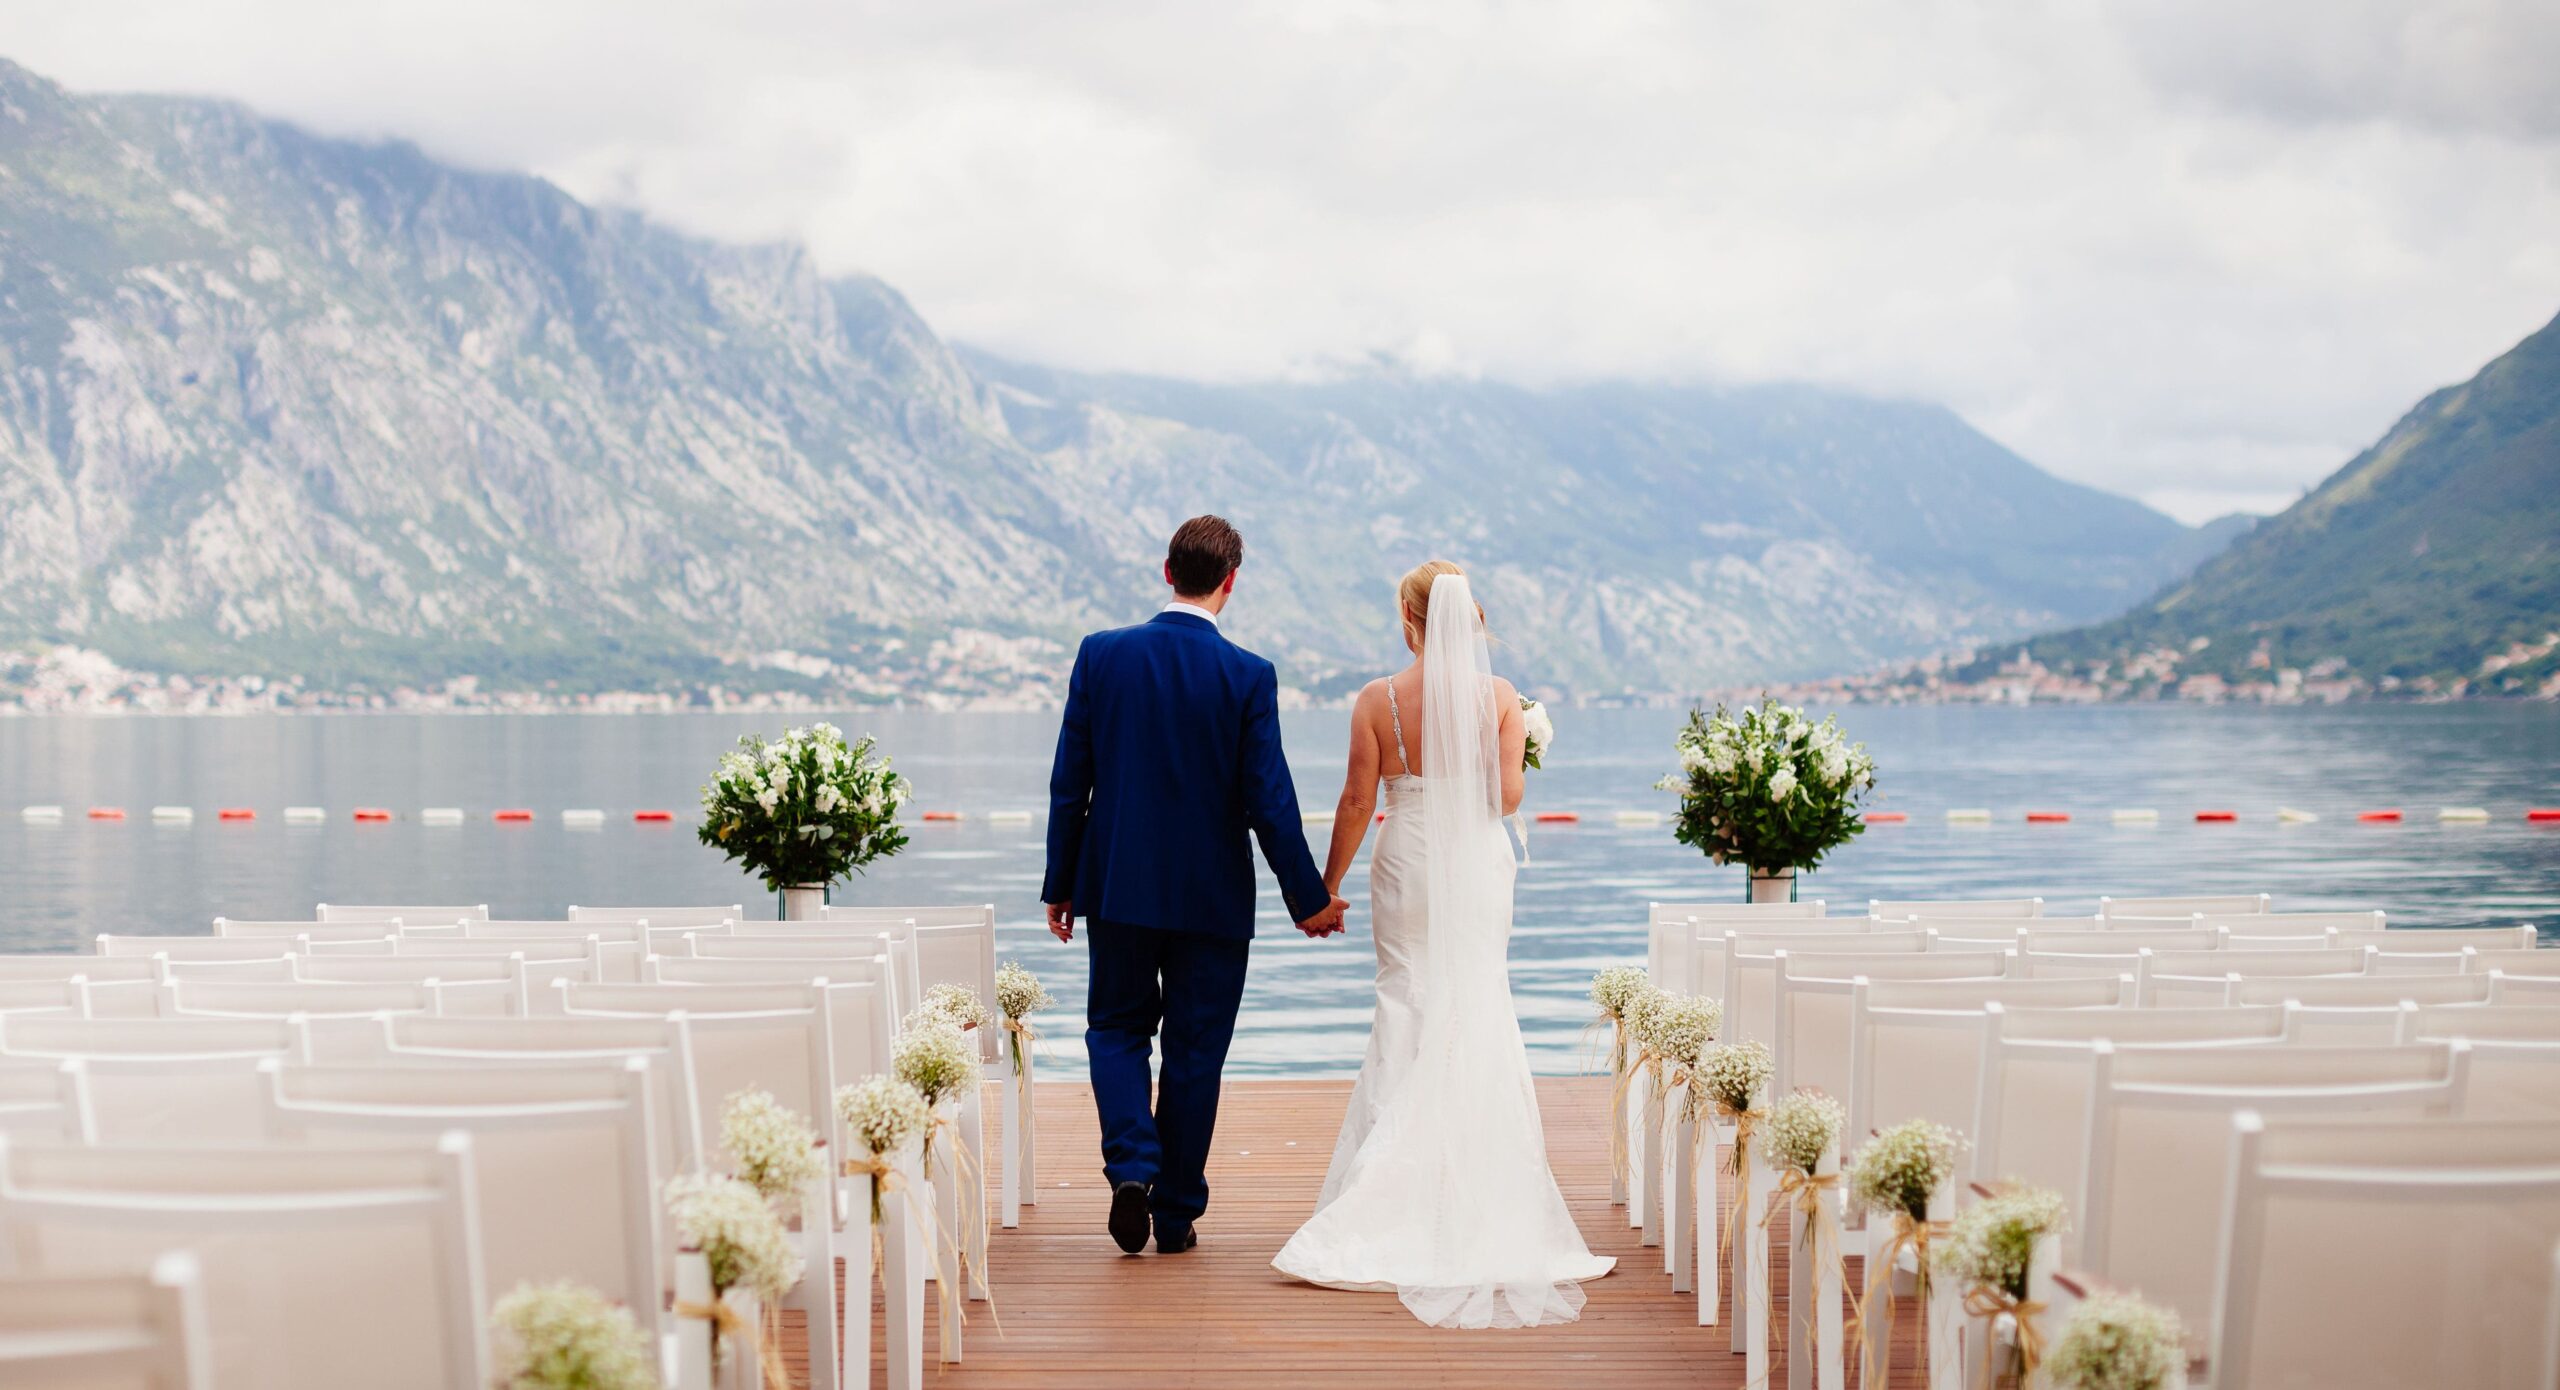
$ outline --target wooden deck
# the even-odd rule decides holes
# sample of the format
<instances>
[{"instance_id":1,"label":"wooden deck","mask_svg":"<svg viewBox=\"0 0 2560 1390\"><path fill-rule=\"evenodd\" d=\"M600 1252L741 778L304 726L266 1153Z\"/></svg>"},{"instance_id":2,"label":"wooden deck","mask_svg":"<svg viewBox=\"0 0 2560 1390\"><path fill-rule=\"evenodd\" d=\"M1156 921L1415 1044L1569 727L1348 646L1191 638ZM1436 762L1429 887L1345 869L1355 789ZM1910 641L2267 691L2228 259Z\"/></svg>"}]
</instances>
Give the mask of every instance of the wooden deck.
<instances>
[{"instance_id":1,"label":"wooden deck","mask_svg":"<svg viewBox=\"0 0 2560 1390\"><path fill-rule=\"evenodd\" d=\"M981 1304L972 1306L963 1364L926 1372L935 1390L978 1390L982 1387L1288 1387L1347 1385L1540 1387L1587 1384L1601 1371L1664 1386L1743 1387L1743 1357L1729 1353L1727 1328L1696 1326L1694 1294L1673 1294L1658 1249L1644 1249L1608 1196L1607 1085L1600 1079L1547 1079L1539 1083L1552 1167L1593 1250L1619 1257L1619 1269L1589 1286L1583 1319L1569 1326L1509 1331L1447 1331L1419 1325L1392 1295L1324 1291L1283 1278L1268 1262L1314 1204L1349 1090L1348 1081L1240 1082L1227 1086L1210 1173L1213 1195L1196 1250L1176 1257L1124 1256L1106 1234L1097 1121L1086 1085L1045 1082L1038 1087L1041 1193L1018 1229L993 1231L989 1263L1001 1335ZM1919 1385L1911 1311L1905 1310L1893 1382ZM795 1372L804 1369L805 1339L795 1314L783 1329ZM1784 1290L1783 1241L1773 1271ZM1770 1381L1786 1385L1782 1361Z\"/></svg>"}]
</instances>

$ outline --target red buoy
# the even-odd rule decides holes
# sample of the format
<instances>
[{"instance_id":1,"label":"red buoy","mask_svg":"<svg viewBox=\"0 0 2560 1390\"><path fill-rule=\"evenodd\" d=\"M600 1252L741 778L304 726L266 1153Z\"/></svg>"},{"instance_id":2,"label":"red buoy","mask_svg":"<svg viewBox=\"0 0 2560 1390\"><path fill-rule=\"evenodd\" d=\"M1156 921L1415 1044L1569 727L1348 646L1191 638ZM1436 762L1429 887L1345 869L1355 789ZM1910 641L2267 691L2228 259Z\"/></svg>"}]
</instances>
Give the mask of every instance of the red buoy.
<instances>
[{"instance_id":1,"label":"red buoy","mask_svg":"<svg viewBox=\"0 0 2560 1390\"><path fill-rule=\"evenodd\" d=\"M1569 811L1538 812L1534 817L1535 823L1548 824L1568 824L1579 823L1580 817L1578 813Z\"/></svg>"},{"instance_id":2,"label":"red buoy","mask_svg":"<svg viewBox=\"0 0 2560 1390\"><path fill-rule=\"evenodd\" d=\"M2360 822L2373 823L2397 823L2403 821L2403 811L2397 807L2360 812L2357 818Z\"/></svg>"},{"instance_id":3,"label":"red buoy","mask_svg":"<svg viewBox=\"0 0 2560 1390\"><path fill-rule=\"evenodd\" d=\"M126 817L125 811L119 807L90 807L87 812L88 819L95 821L123 821Z\"/></svg>"},{"instance_id":4,"label":"red buoy","mask_svg":"<svg viewBox=\"0 0 2560 1390\"><path fill-rule=\"evenodd\" d=\"M386 823L394 819L392 814L388 809L358 807L353 811L353 820L363 823Z\"/></svg>"},{"instance_id":5,"label":"red buoy","mask_svg":"<svg viewBox=\"0 0 2560 1390\"><path fill-rule=\"evenodd\" d=\"M2028 811L2024 817L2028 824L2060 824L2069 823L2072 818L2070 813L2061 811Z\"/></svg>"},{"instance_id":6,"label":"red buoy","mask_svg":"<svg viewBox=\"0 0 2560 1390\"><path fill-rule=\"evenodd\" d=\"M2560 808L2529 808L2526 813L2526 820L2531 823L2560 823Z\"/></svg>"},{"instance_id":7,"label":"red buoy","mask_svg":"<svg viewBox=\"0 0 2560 1390\"><path fill-rule=\"evenodd\" d=\"M1861 819L1867 824L1900 824L1908 822L1908 814L1900 811L1878 811L1865 813Z\"/></svg>"},{"instance_id":8,"label":"red buoy","mask_svg":"<svg viewBox=\"0 0 2560 1390\"><path fill-rule=\"evenodd\" d=\"M927 811L922 814L921 819L926 822L932 822L951 823L960 821L962 817L960 813L951 811Z\"/></svg>"},{"instance_id":9,"label":"red buoy","mask_svg":"<svg viewBox=\"0 0 2560 1390\"><path fill-rule=\"evenodd\" d=\"M674 818L672 812L667 810L643 809L634 812L633 818L636 822L651 823L662 823L671 822Z\"/></svg>"},{"instance_id":10,"label":"red buoy","mask_svg":"<svg viewBox=\"0 0 2560 1390\"><path fill-rule=\"evenodd\" d=\"M520 808L506 808L493 811L493 820L502 823L530 823L534 818L533 813L530 809Z\"/></svg>"},{"instance_id":11,"label":"red buoy","mask_svg":"<svg viewBox=\"0 0 2560 1390\"><path fill-rule=\"evenodd\" d=\"M218 821L233 822L254 821L257 817L254 809L242 807L227 807L218 809L217 816Z\"/></svg>"},{"instance_id":12,"label":"red buoy","mask_svg":"<svg viewBox=\"0 0 2560 1390\"><path fill-rule=\"evenodd\" d=\"M2228 823L2237 821L2238 817L2236 811L2224 810L2203 810L2195 813L2194 820L2200 823Z\"/></svg>"}]
</instances>

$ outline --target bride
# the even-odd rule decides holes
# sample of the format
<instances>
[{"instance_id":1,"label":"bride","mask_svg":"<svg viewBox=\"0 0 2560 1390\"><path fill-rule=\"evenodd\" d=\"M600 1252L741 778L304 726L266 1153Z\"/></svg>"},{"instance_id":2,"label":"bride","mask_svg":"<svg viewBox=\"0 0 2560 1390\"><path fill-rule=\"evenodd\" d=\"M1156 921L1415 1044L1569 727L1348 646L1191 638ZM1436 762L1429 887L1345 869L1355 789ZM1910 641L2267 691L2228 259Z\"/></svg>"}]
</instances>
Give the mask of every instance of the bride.
<instances>
[{"instance_id":1,"label":"bride","mask_svg":"<svg viewBox=\"0 0 2560 1390\"><path fill-rule=\"evenodd\" d=\"M1500 819L1522 799L1525 725L1513 686L1491 674L1482 613L1457 565L1433 560L1408 573L1399 588L1406 642L1418 659L1403 672L1368 685L1354 707L1349 776L1337 815L1325 881L1338 891L1370 823L1371 789L1383 778L1387 816L1370 869L1378 996L1370 1043L1315 1213L1273 1260L1282 1273L1326 1287L1395 1291L1418 1318L1437 1327L1515 1327L1574 1321L1584 1302L1578 1281L1604 1276L1615 1261L1589 1253L1547 1165L1541 1120L1508 983L1507 956L1515 865Z\"/></svg>"}]
</instances>

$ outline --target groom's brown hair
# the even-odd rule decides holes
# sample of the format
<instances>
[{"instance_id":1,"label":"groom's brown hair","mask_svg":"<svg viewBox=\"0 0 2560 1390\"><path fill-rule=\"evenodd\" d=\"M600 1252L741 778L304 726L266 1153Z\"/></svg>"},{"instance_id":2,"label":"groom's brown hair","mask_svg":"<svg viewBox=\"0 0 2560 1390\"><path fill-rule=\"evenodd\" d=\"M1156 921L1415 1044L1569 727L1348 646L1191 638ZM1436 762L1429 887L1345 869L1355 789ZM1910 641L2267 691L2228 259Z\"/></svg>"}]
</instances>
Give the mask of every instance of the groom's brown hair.
<instances>
[{"instance_id":1,"label":"groom's brown hair","mask_svg":"<svg viewBox=\"0 0 2560 1390\"><path fill-rule=\"evenodd\" d=\"M1213 594L1242 563L1243 539L1232 525L1217 515L1203 515L1189 519L1176 530L1169 544L1166 561L1166 574L1178 597L1197 598Z\"/></svg>"}]
</instances>

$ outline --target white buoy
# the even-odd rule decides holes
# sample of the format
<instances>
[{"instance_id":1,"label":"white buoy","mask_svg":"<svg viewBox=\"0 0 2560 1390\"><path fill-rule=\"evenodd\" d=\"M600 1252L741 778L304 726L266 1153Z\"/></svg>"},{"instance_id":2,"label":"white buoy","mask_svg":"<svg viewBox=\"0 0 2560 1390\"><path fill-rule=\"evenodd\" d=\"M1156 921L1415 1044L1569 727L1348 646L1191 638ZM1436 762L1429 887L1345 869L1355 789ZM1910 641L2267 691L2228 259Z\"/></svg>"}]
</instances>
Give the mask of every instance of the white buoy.
<instances>
[{"instance_id":1,"label":"white buoy","mask_svg":"<svg viewBox=\"0 0 2560 1390\"><path fill-rule=\"evenodd\" d=\"M2486 809L2479 807L2444 807L2438 813L2438 821L2468 823L2485 822L2491 819Z\"/></svg>"},{"instance_id":2,"label":"white buoy","mask_svg":"<svg viewBox=\"0 0 2560 1390\"><path fill-rule=\"evenodd\" d=\"M464 818L463 809L455 807L430 807L420 810L419 819L423 825L448 826L461 824Z\"/></svg>"},{"instance_id":3,"label":"white buoy","mask_svg":"<svg viewBox=\"0 0 2560 1390\"><path fill-rule=\"evenodd\" d=\"M1329 823L1335 819L1335 812L1330 809L1307 808L1302 810L1302 821L1308 823Z\"/></svg>"},{"instance_id":4,"label":"white buoy","mask_svg":"<svg viewBox=\"0 0 2560 1390\"><path fill-rule=\"evenodd\" d=\"M1031 812L1023 810L999 810L989 814L987 818L991 824L1016 825L1030 824L1034 818Z\"/></svg>"},{"instance_id":5,"label":"white buoy","mask_svg":"<svg viewBox=\"0 0 2560 1390\"><path fill-rule=\"evenodd\" d=\"M1945 812L1945 818L1949 823L1980 824L1988 824L1993 817L1989 808L1951 808Z\"/></svg>"},{"instance_id":6,"label":"white buoy","mask_svg":"<svg viewBox=\"0 0 2560 1390\"><path fill-rule=\"evenodd\" d=\"M1613 819L1617 825L1634 827L1658 825L1662 822L1663 816L1659 811L1629 809L1616 812Z\"/></svg>"},{"instance_id":7,"label":"white buoy","mask_svg":"<svg viewBox=\"0 0 2560 1390\"><path fill-rule=\"evenodd\" d=\"M195 811L191 806L171 805L159 805L151 808L150 817L154 822L179 824L184 823L192 823L195 818Z\"/></svg>"},{"instance_id":8,"label":"white buoy","mask_svg":"<svg viewBox=\"0 0 2560 1390\"><path fill-rule=\"evenodd\" d=\"M2315 812L2287 807L2280 807L2276 813L2278 822L2300 824L2317 822L2320 818Z\"/></svg>"},{"instance_id":9,"label":"white buoy","mask_svg":"<svg viewBox=\"0 0 2560 1390\"><path fill-rule=\"evenodd\" d=\"M2160 819L2160 812L2155 808L2119 808L2112 812L2111 819L2115 824L2156 824Z\"/></svg>"},{"instance_id":10,"label":"white buoy","mask_svg":"<svg viewBox=\"0 0 2560 1390\"><path fill-rule=\"evenodd\" d=\"M58 823L64 819L64 811L60 805L29 805L22 808L21 817L23 821L33 823Z\"/></svg>"},{"instance_id":11,"label":"white buoy","mask_svg":"<svg viewBox=\"0 0 2560 1390\"><path fill-rule=\"evenodd\" d=\"M564 825L585 827L590 826L600 826L604 819L604 814L600 809L586 808L571 808L563 810L560 814L561 821Z\"/></svg>"},{"instance_id":12,"label":"white buoy","mask_svg":"<svg viewBox=\"0 0 2560 1390\"><path fill-rule=\"evenodd\" d=\"M327 816L325 808L310 806L289 806L284 809L283 818L288 824L314 824L326 822Z\"/></svg>"}]
</instances>

